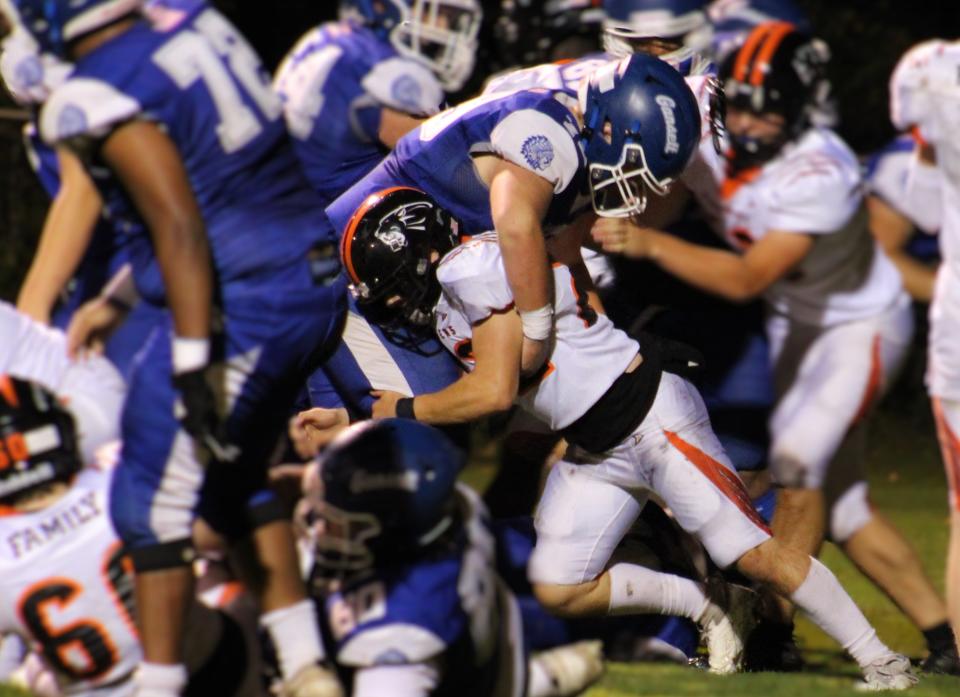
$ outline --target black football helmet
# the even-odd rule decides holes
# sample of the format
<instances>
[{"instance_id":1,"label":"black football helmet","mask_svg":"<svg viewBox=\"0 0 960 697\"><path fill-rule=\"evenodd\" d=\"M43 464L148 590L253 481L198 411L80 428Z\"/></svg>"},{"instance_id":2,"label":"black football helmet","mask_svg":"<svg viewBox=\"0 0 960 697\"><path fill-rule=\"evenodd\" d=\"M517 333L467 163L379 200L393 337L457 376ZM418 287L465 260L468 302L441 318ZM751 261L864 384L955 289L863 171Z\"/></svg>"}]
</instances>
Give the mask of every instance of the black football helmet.
<instances>
[{"instance_id":1,"label":"black football helmet","mask_svg":"<svg viewBox=\"0 0 960 697\"><path fill-rule=\"evenodd\" d=\"M824 42L799 31L794 25L786 22L768 22L759 25L748 35L742 46L724 61L721 74L727 106L756 114L776 113L784 117L785 126L779 138L762 142L757 139L728 133L733 151L733 159L739 169L762 164L776 156L785 144L799 136L810 124L810 116L825 100L830 87L826 77L826 66L829 60L829 50Z\"/></svg>"},{"instance_id":2,"label":"black football helmet","mask_svg":"<svg viewBox=\"0 0 960 697\"><path fill-rule=\"evenodd\" d=\"M460 223L424 192L409 187L396 187L370 195L352 215L341 241L341 255L356 294L357 303L370 321L388 327L403 321L423 328L432 322L433 310L441 292L435 274L436 261L459 243Z\"/></svg>"},{"instance_id":3,"label":"black football helmet","mask_svg":"<svg viewBox=\"0 0 960 697\"><path fill-rule=\"evenodd\" d=\"M383 419L358 423L336 438L305 479L306 529L315 554L315 573L320 579L353 575L371 569L409 562L428 552L457 529L459 518L455 487L457 478L465 463L465 455L438 429L407 419Z\"/></svg>"},{"instance_id":4,"label":"black football helmet","mask_svg":"<svg viewBox=\"0 0 960 697\"><path fill-rule=\"evenodd\" d=\"M6 375L0 375L0 505L10 505L27 493L55 481L67 481L83 467L79 451L73 418L52 393L35 383Z\"/></svg>"}]
</instances>

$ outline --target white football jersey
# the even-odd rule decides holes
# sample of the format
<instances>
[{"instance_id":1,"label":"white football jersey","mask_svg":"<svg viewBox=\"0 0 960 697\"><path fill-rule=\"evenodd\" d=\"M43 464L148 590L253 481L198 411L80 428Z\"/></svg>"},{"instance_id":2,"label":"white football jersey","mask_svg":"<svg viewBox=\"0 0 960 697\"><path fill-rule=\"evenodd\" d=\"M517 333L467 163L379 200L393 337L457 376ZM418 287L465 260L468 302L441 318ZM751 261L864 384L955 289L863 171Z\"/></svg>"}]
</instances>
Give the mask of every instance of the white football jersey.
<instances>
[{"instance_id":1,"label":"white football jersey","mask_svg":"<svg viewBox=\"0 0 960 697\"><path fill-rule=\"evenodd\" d=\"M120 415L126 392L126 386L120 374L108 360L101 356L92 356L83 360L71 361L66 352L66 338L63 332L38 323L6 303L0 302L0 373L36 382L55 393L73 415L76 422L81 452L85 462L94 462L96 450L103 445L119 438Z\"/></svg>"},{"instance_id":2,"label":"white football jersey","mask_svg":"<svg viewBox=\"0 0 960 697\"><path fill-rule=\"evenodd\" d=\"M892 147L876 156L875 165L868 175L867 186L870 193L878 196L922 231L932 235L940 229L942 212L940 173L936 166L922 161L919 157L916 147L904 147L915 145L914 139L909 136L904 136L896 140L897 147Z\"/></svg>"},{"instance_id":3,"label":"white football jersey","mask_svg":"<svg viewBox=\"0 0 960 697\"><path fill-rule=\"evenodd\" d=\"M824 327L873 316L890 307L903 291L899 272L881 251L868 230L859 165L850 148L830 130L817 128L808 130L798 141L788 144L777 157L761 167L740 173L736 178L727 178L726 162L710 144L701 143L701 156L713 171L713 181L687 182L697 197L711 226L735 249L744 251L771 231L793 232L815 236L813 248L794 270L766 290L765 298L774 311L799 322Z\"/></svg>"},{"instance_id":4,"label":"white football jersey","mask_svg":"<svg viewBox=\"0 0 960 697\"><path fill-rule=\"evenodd\" d=\"M639 350L638 343L616 328L606 316L595 312L588 304L586 295L577 288L566 266L555 265L553 269L555 292L555 338L553 348L543 369L534 377L521 382L518 404L554 430L560 430L574 422L596 403L625 370ZM468 371L475 367L472 349L472 327L495 313L513 311L514 301L505 273L496 233L487 233L475 237L446 255L437 267L437 277L443 290L436 312L436 330L440 339Z\"/></svg>"},{"instance_id":5,"label":"white football jersey","mask_svg":"<svg viewBox=\"0 0 960 697\"><path fill-rule=\"evenodd\" d=\"M59 501L40 511L0 516L0 632L16 632L36 646L68 694L82 694L91 689L128 680L142 655L134 623L132 569L122 551L122 544L109 518L110 472L89 468L80 473L67 493ZM110 695L124 694L113 690Z\"/></svg>"}]
</instances>

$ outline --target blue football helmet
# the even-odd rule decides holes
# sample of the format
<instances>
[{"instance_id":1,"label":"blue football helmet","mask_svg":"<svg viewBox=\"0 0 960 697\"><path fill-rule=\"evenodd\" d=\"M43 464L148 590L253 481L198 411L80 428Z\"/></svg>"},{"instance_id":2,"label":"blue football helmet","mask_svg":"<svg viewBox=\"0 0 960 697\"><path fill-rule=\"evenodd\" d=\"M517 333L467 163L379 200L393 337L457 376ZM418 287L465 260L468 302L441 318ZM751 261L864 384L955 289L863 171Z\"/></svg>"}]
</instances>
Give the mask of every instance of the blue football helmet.
<instances>
[{"instance_id":1,"label":"blue football helmet","mask_svg":"<svg viewBox=\"0 0 960 697\"><path fill-rule=\"evenodd\" d=\"M105 26L141 9L144 0L0 0L0 9L12 25L24 27L36 40L42 53L50 53L59 57L66 57L66 47L72 41L88 33Z\"/></svg>"},{"instance_id":2,"label":"blue football helmet","mask_svg":"<svg viewBox=\"0 0 960 697\"><path fill-rule=\"evenodd\" d=\"M445 89L450 92L458 91L472 74L478 44L477 40L482 18L482 8L477 0L341 0L341 16L356 19L373 28L383 39L388 40L398 53L422 63L435 73Z\"/></svg>"},{"instance_id":3,"label":"blue football helmet","mask_svg":"<svg viewBox=\"0 0 960 697\"><path fill-rule=\"evenodd\" d=\"M69 480L83 467L73 417L52 393L35 383L6 375L0 375L0 505L10 505L25 495L52 482Z\"/></svg>"},{"instance_id":4,"label":"blue football helmet","mask_svg":"<svg viewBox=\"0 0 960 697\"><path fill-rule=\"evenodd\" d=\"M706 13L706 0L604 0L603 5L606 16L603 23L603 47L606 52L616 57L624 57L635 52L649 53L654 43L666 44L667 51L656 55L685 75L706 73L711 70L710 61L704 56L710 51L712 28Z\"/></svg>"},{"instance_id":5,"label":"blue football helmet","mask_svg":"<svg viewBox=\"0 0 960 697\"><path fill-rule=\"evenodd\" d=\"M645 54L637 54L600 67L581 84L579 99L584 122L581 138L585 151L594 210L603 217L624 217L641 213L646 207L648 189L658 195L665 195L674 179L682 173L699 143L701 131L701 116L696 99L680 73L663 61Z\"/></svg>"},{"instance_id":6,"label":"blue football helmet","mask_svg":"<svg viewBox=\"0 0 960 697\"><path fill-rule=\"evenodd\" d=\"M430 549L458 525L457 500L454 492L457 478L465 463L465 454L437 429L412 420L395 418L361 422L349 428L330 444L316 466L320 471L306 477L306 522L315 553L316 572L322 577L341 577L414 560Z\"/></svg>"}]
</instances>

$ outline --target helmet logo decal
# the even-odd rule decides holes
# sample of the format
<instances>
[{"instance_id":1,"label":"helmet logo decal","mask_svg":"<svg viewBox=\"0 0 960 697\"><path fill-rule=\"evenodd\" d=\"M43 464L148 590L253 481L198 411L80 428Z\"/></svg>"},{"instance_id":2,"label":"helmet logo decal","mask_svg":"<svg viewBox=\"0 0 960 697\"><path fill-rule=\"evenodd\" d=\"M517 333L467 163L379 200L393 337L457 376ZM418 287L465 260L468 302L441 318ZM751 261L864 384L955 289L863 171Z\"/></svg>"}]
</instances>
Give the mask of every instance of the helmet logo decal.
<instances>
[{"instance_id":1,"label":"helmet logo decal","mask_svg":"<svg viewBox=\"0 0 960 697\"><path fill-rule=\"evenodd\" d=\"M527 138L523 143L521 147L521 152L529 165L536 170L542 170L549 166L554 159L554 150L549 140L544 135L535 135Z\"/></svg>"},{"instance_id":2,"label":"helmet logo decal","mask_svg":"<svg viewBox=\"0 0 960 697\"><path fill-rule=\"evenodd\" d=\"M357 494L386 489L396 489L408 491L416 491L419 481L419 473L414 470L394 473L375 473L357 469L350 478L349 487L352 493Z\"/></svg>"},{"instance_id":3,"label":"helmet logo decal","mask_svg":"<svg viewBox=\"0 0 960 697\"><path fill-rule=\"evenodd\" d=\"M394 225L385 229L381 228L374 233L374 236L390 248L392 252L400 252L408 243L406 236L402 232L400 227Z\"/></svg>"},{"instance_id":4,"label":"helmet logo decal","mask_svg":"<svg viewBox=\"0 0 960 697\"><path fill-rule=\"evenodd\" d=\"M660 108L664 121L666 135L664 149L664 154L677 154L679 151L679 146L675 111L676 103L671 97L661 94L656 96L655 101Z\"/></svg>"}]
</instances>

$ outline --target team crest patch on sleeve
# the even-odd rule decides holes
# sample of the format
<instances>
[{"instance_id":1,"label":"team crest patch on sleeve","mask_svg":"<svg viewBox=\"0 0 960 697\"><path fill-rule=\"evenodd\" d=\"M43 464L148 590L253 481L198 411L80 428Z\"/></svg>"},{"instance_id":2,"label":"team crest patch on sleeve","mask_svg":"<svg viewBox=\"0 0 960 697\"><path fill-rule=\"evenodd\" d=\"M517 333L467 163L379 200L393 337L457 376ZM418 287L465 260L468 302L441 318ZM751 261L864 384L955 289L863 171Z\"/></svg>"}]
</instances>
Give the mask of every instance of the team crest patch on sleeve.
<instances>
[{"instance_id":1,"label":"team crest patch on sleeve","mask_svg":"<svg viewBox=\"0 0 960 697\"><path fill-rule=\"evenodd\" d=\"M395 101L415 112L419 109L423 95L421 87L417 80L408 75L402 75L393 82L391 86L391 95Z\"/></svg>"},{"instance_id":2,"label":"team crest patch on sleeve","mask_svg":"<svg viewBox=\"0 0 960 697\"><path fill-rule=\"evenodd\" d=\"M15 71L16 80L22 85L28 87L34 87L41 84L43 77L43 67L39 57L33 55L29 55L16 64Z\"/></svg>"},{"instance_id":3,"label":"team crest patch on sleeve","mask_svg":"<svg viewBox=\"0 0 960 697\"><path fill-rule=\"evenodd\" d=\"M536 170L542 170L549 166L554 159L554 150L549 140L544 135L535 135L527 138L523 143L521 147L521 152L528 164Z\"/></svg>"},{"instance_id":4,"label":"team crest patch on sleeve","mask_svg":"<svg viewBox=\"0 0 960 697\"><path fill-rule=\"evenodd\" d=\"M57 120L57 132L58 138L63 139L72 137L86 132L88 125L88 119L83 109L75 105L67 104L61 111Z\"/></svg>"}]
</instances>

